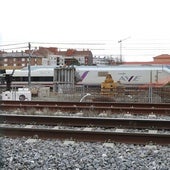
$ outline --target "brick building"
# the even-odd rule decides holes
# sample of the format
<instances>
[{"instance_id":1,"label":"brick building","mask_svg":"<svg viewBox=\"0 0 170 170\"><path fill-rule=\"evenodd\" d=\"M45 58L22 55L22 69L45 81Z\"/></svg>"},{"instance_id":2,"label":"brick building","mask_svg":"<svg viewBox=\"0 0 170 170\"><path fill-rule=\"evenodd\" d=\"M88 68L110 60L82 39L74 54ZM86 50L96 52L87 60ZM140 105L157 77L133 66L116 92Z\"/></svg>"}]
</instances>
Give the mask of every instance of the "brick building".
<instances>
[{"instance_id":1,"label":"brick building","mask_svg":"<svg viewBox=\"0 0 170 170\"><path fill-rule=\"evenodd\" d=\"M64 64L68 65L72 64L85 65L92 65L93 63L93 57L92 52L88 50L78 51L74 49L69 49L65 51L59 51L58 48L54 47L39 47L39 49L30 51L31 55L31 65L42 65L43 61L43 59L47 59L46 60L47 65L51 65L48 63L52 63L56 65ZM20 68L28 66L29 60L29 50L25 50L24 52L6 52L0 51L0 69L6 68L17 69L15 68Z\"/></svg>"},{"instance_id":2,"label":"brick building","mask_svg":"<svg viewBox=\"0 0 170 170\"><path fill-rule=\"evenodd\" d=\"M39 47L39 50L36 52L38 52L40 56L41 54L44 61L45 61L46 65L50 65L50 63L52 63L58 65L62 64L71 65L93 65L93 56L91 51L87 50L83 50L79 51L75 49L68 49L65 51L61 51L54 47L44 48L46 47ZM42 63L44 63L43 61Z\"/></svg>"},{"instance_id":3,"label":"brick building","mask_svg":"<svg viewBox=\"0 0 170 170\"><path fill-rule=\"evenodd\" d=\"M8 52L8 53L6 52L2 53L1 51L0 56L0 68L4 68L2 67L9 68L20 68L28 66L29 58L29 53L27 52L23 52L23 51L21 52ZM41 65L41 58L38 56L33 54L32 56L31 54L31 65Z\"/></svg>"},{"instance_id":4,"label":"brick building","mask_svg":"<svg viewBox=\"0 0 170 170\"><path fill-rule=\"evenodd\" d=\"M161 54L163 55L159 55L155 57L153 57L155 63L165 63L163 64L169 63L170 65L170 55L168 54Z\"/></svg>"}]
</instances>

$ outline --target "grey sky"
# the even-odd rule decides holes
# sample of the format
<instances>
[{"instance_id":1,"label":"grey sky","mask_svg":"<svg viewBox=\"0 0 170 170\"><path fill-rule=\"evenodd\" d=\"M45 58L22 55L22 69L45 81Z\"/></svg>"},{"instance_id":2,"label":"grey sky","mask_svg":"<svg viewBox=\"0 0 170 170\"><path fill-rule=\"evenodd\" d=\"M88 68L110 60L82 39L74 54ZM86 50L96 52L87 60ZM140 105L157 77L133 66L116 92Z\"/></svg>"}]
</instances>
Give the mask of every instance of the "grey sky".
<instances>
[{"instance_id":1,"label":"grey sky","mask_svg":"<svg viewBox=\"0 0 170 170\"><path fill-rule=\"evenodd\" d=\"M1 4L0 17L1 21L0 36L0 44L8 44L18 42L35 42L52 43L65 42L98 43L104 43L104 45L94 45L74 46L72 47L94 49L93 54L112 54L116 56L120 54L120 45L117 41L122 40L122 53L125 60L130 61L152 60L152 57L164 53L170 53L170 26L169 22L170 10L169 0L14 0L1 0ZM57 45L62 49L63 45Z\"/></svg>"}]
</instances>

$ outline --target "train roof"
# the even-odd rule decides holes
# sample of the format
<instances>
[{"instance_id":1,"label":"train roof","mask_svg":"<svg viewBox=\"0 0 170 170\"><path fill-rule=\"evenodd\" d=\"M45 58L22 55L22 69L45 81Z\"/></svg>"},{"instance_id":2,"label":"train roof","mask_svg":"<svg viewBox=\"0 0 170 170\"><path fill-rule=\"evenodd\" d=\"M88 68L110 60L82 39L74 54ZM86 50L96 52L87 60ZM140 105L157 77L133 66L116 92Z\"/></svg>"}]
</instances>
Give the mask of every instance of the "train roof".
<instances>
[{"instance_id":1,"label":"train roof","mask_svg":"<svg viewBox=\"0 0 170 170\"><path fill-rule=\"evenodd\" d=\"M53 69L57 67L58 66L49 66L40 65L36 66L31 66L31 70L44 69ZM28 67L24 67L20 70L28 70Z\"/></svg>"},{"instance_id":2,"label":"train roof","mask_svg":"<svg viewBox=\"0 0 170 170\"><path fill-rule=\"evenodd\" d=\"M117 66L76 66L74 67L78 70L165 70L169 72L170 72L170 65L121 65Z\"/></svg>"},{"instance_id":3,"label":"train roof","mask_svg":"<svg viewBox=\"0 0 170 170\"><path fill-rule=\"evenodd\" d=\"M68 66L71 67L75 67L75 69L80 71L80 70L84 71L91 70L95 71L95 70L97 71L102 70L100 71L109 70L165 70L170 73L170 65L125 65L109 66L84 66L80 65L82 66ZM59 66L55 66L57 65L49 66L39 65L37 66L31 66L31 71L46 70L53 70L55 68L61 67ZM25 68L20 69L20 71L28 71L28 67L23 67ZM11 69L10 71L12 71Z\"/></svg>"}]
</instances>

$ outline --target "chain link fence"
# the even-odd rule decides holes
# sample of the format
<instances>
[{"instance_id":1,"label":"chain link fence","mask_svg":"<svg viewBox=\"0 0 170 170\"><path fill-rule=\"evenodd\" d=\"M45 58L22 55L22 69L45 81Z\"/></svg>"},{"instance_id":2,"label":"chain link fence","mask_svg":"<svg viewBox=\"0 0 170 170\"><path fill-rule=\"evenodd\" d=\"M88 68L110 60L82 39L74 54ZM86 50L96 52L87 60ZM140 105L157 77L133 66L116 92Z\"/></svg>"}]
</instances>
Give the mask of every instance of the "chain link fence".
<instances>
[{"instance_id":1,"label":"chain link fence","mask_svg":"<svg viewBox=\"0 0 170 170\"><path fill-rule=\"evenodd\" d=\"M160 87L150 87L152 86L144 87L136 87L130 86L126 87L124 86L119 88L113 89L106 94L102 94L101 89L100 87L95 87L81 86L73 86L68 85L64 86L60 86L57 91L51 91L50 94L43 96L43 95L36 97L32 96L32 100L41 100L62 101L67 101L80 102L78 101L85 102L93 102L97 101L100 102L123 102L148 103L170 103L170 86ZM1 99L1 94L0 96L0 101Z\"/></svg>"},{"instance_id":2,"label":"chain link fence","mask_svg":"<svg viewBox=\"0 0 170 170\"><path fill-rule=\"evenodd\" d=\"M99 87L77 86L68 88L63 86L61 91L60 89L60 91L56 93L56 100L59 101L82 101L91 102L95 101L106 102L122 102L149 103L170 103L170 86L162 87L149 87L151 86L145 87L134 87L132 86L117 88L109 94L110 93L103 95L101 91L100 87Z\"/></svg>"}]
</instances>

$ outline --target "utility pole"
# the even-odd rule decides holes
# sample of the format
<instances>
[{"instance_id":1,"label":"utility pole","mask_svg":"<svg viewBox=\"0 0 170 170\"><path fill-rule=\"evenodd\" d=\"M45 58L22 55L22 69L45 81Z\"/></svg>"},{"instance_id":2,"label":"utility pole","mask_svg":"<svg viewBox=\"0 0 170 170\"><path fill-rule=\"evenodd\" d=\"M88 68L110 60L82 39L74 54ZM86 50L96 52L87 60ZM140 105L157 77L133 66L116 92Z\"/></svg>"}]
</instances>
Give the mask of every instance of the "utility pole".
<instances>
[{"instance_id":1,"label":"utility pole","mask_svg":"<svg viewBox=\"0 0 170 170\"><path fill-rule=\"evenodd\" d=\"M118 43L120 43L120 63L122 63L122 40L119 40Z\"/></svg>"},{"instance_id":2,"label":"utility pole","mask_svg":"<svg viewBox=\"0 0 170 170\"><path fill-rule=\"evenodd\" d=\"M29 41L28 45L29 51L29 55L28 68L28 85L30 89L31 85L31 44Z\"/></svg>"},{"instance_id":3,"label":"utility pole","mask_svg":"<svg viewBox=\"0 0 170 170\"><path fill-rule=\"evenodd\" d=\"M123 59L122 54L122 42L130 38L131 37L127 37L127 38L122 39L117 42L120 44L120 61L122 64Z\"/></svg>"}]
</instances>

